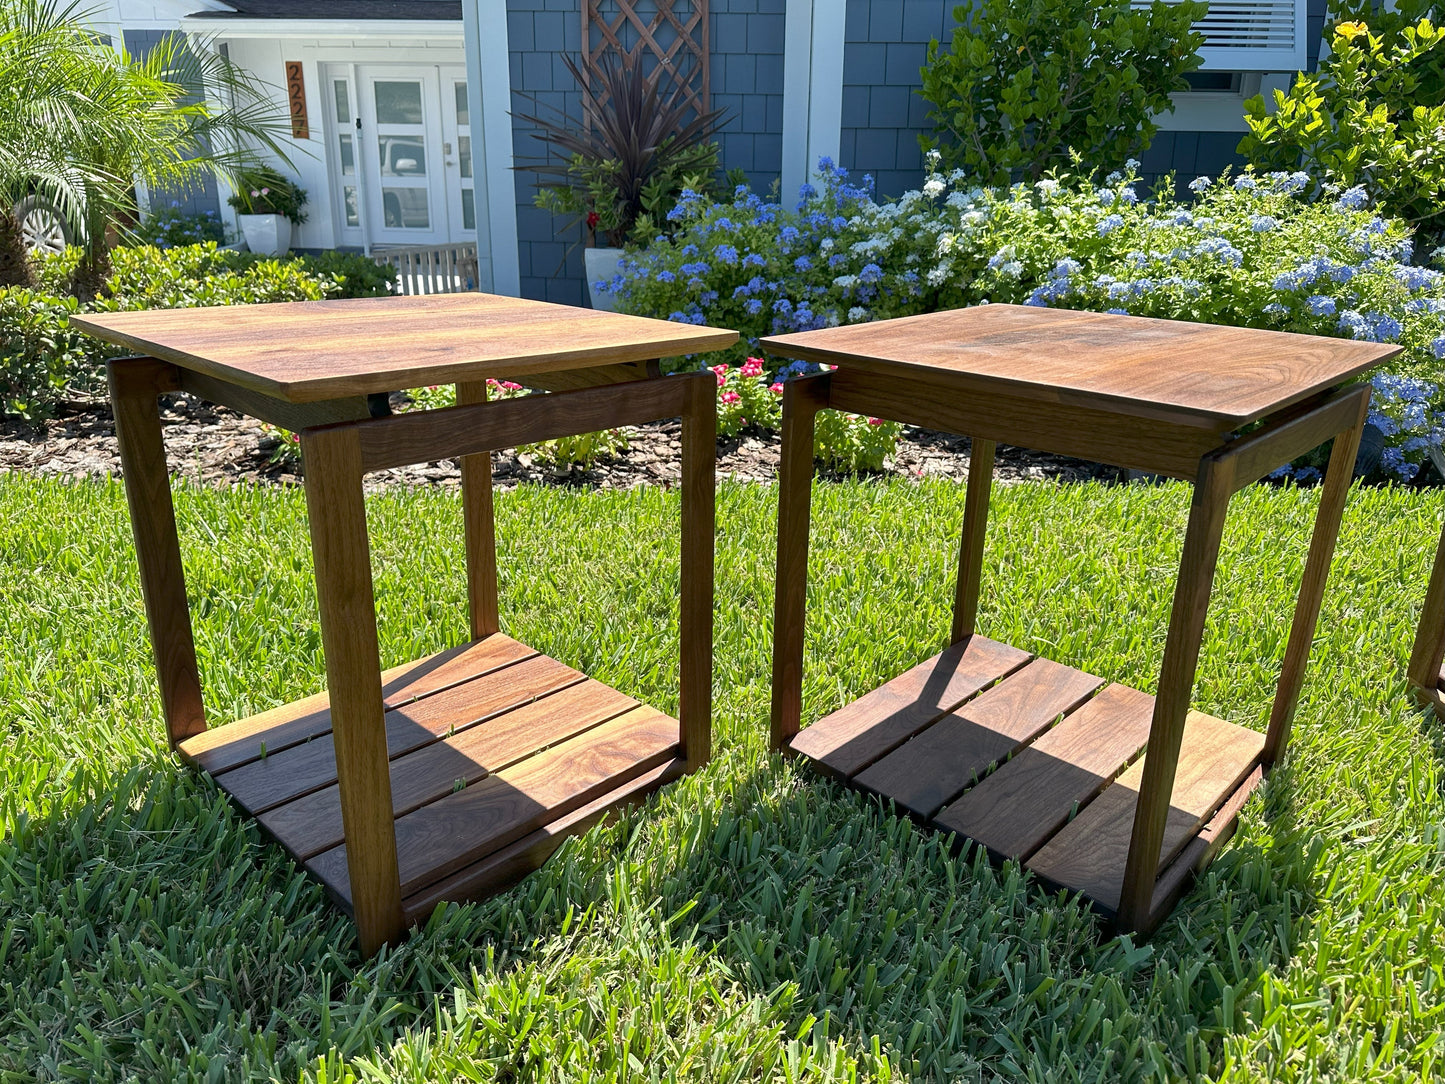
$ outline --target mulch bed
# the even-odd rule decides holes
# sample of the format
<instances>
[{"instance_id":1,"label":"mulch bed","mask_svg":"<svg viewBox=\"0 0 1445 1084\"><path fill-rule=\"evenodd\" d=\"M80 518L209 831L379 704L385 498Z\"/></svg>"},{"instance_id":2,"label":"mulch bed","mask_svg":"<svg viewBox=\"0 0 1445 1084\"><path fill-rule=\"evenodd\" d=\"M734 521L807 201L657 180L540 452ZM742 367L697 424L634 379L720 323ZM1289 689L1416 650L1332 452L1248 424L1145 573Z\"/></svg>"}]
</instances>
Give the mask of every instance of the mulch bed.
<instances>
[{"instance_id":1,"label":"mulch bed","mask_svg":"<svg viewBox=\"0 0 1445 1084\"><path fill-rule=\"evenodd\" d=\"M179 393L162 399L162 420L171 469L178 476L207 485L247 483L298 485L302 481L298 465L273 459L278 442L253 419ZM73 478L95 478L122 474L109 406L97 403L72 403L41 426L15 421L0 422L0 470ZM679 421L650 424L635 430L628 449L587 469L557 470L533 458L510 451L494 454L495 488L504 491L524 482L567 486L626 489L641 485L671 485L679 479ZM879 476L966 478L969 457L969 440L921 429L908 429L893 460ZM1120 470L1086 461L1000 446L994 479L1001 485L1045 478L1065 482L1122 478ZM766 484L776 476L781 438L774 431L718 439L719 476ZM460 475L454 460L370 474L369 489L397 484L457 487Z\"/></svg>"}]
</instances>

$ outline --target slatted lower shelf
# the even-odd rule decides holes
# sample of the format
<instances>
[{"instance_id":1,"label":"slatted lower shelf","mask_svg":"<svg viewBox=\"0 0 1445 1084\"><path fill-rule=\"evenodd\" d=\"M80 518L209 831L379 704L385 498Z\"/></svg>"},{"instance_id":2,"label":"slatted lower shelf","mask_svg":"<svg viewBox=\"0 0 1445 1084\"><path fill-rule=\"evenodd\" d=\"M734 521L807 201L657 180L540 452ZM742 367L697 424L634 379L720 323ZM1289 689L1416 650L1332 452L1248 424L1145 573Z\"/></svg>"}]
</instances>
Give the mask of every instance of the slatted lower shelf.
<instances>
[{"instance_id":1,"label":"slatted lower shelf","mask_svg":"<svg viewBox=\"0 0 1445 1084\"><path fill-rule=\"evenodd\" d=\"M975 634L801 731L790 745L824 772L891 801L919 821L975 841L997 859L1016 858L1048 885L1082 893L1109 921L1116 917L1154 703L1154 697ZM1161 854L1150 927L1170 910L1193 873L1207 863L1232 831L1240 808L1262 777L1263 734L1193 711L1187 719Z\"/></svg>"},{"instance_id":2,"label":"slatted lower shelf","mask_svg":"<svg viewBox=\"0 0 1445 1084\"><path fill-rule=\"evenodd\" d=\"M609 810L638 799L682 773L677 721L499 633L383 673L383 704L404 912L409 921L422 920L439 901L475 899L495 893L541 864L567 836L585 830ZM327 696L321 694L189 738L178 747L184 758L211 774L222 789L350 909L350 888Z\"/></svg>"}]
</instances>

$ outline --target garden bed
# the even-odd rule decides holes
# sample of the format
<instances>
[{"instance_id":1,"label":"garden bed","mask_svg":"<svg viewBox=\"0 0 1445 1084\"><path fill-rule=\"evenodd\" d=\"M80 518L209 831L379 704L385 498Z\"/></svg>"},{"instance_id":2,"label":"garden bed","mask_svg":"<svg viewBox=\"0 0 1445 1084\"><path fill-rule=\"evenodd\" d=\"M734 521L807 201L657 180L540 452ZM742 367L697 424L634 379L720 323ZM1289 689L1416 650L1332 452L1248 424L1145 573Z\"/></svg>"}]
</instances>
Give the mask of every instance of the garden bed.
<instances>
[{"instance_id":1,"label":"garden bed","mask_svg":"<svg viewBox=\"0 0 1445 1084\"><path fill-rule=\"evenodd\" d=\"M296 485L302 481L298 463L272 460L280 441L257 421L183 394L164 398L161 413L173 473L206 486L245 483ZM44 423L0 421L0 470L66 478L120 477L121 469L111 416L107 406L75 403ZM523 482L624 490L641 485L671 485L678 479L680 423L671 421L641 427L633 432L627 450L585 468L558 469L532 456L507 451L494 456L494 480L498 490L508 490ZM969 456L968 438L909 428L882 476L965 479ZM1002 484L1048 479L1067 482L1119 478L1117 469L1070 458L1003 446L995 468L995 480ZM777 432L762 431L718 438L719 476L767 484L776 476L781 438ZM399 485L460 486L460 471L453 459L383 472L370 476L372 488Z\"/></svg>"}]
</instances>

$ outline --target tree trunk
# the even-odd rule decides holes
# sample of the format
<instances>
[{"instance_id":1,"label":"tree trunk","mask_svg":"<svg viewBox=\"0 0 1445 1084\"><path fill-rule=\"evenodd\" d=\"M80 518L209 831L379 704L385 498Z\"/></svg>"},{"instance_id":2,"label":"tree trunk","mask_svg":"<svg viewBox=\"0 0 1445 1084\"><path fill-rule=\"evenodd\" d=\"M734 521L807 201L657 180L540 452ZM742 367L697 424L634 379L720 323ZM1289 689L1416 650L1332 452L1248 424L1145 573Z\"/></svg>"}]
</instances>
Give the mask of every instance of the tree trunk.
<instances>
[{"instance_id":1,"label":"tree trunk","mask_svg":"<svg viewBox=\"0 0 1445 1084\"><path fill-rule=\"evenodd\" d=\"M109 279L112 269L109 247L102 241L100 244L87 249L71 276L70 291L82 304L92 301L103 292Z\"/></svg>"},{"instance_id":2,"label":"tree trunk","mask_svg":"<svg viewBox=\"0 0 1445 1084\"><path fill-rule=\"evenodd\" d=\"M25 242L21 225L12 210L7 205L0 213L0 286L16 286L31 287L35 285L34 270Z\"/></svg>"}]
</instances>

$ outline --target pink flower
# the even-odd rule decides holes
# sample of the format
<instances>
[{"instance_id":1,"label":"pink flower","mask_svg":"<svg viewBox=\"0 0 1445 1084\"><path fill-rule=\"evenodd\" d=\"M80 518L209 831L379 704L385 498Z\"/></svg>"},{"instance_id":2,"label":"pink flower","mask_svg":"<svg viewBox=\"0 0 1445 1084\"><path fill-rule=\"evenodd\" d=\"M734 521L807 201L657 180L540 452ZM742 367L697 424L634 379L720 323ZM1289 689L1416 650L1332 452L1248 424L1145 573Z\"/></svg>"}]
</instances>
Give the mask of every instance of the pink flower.
<instances>
[{"instance_id":1,"label":"pink flower","mask_svg":"<svg viewBox=\"0 0 1445 1084\"><path fill-rule=\"evenodd\" d=\"M874 417L869 417L866 422L871 426L876 426L881 425L884 423L883 419Z\"/></svg>"},{"instance_id":2,"label":"pink flower","mask_svg":"<svg viewBox=\"0 0 1445 1084\"><path fill-rule=\"evenodd\" d=\"M728 391L723 393L720 397L721 402L729 405L739 401L741 397L736 391Z\"/></svg>"},{"instance_id":3,"label":"pink flower","mask_svg":"<svg viewBox=\"0 0 1445 1084\"><path fill-rule=\"evenodd\" d=\"M269 187L263 187L260 191L260 195L269 195L270 191Z\"/></svg>"},{"instance_id":4,"label":"pink flower","mask_svg":"<svg viewBox=\"0 0 1445 1084\"><path fill-rule=\"evenodd\" d=\"M762 374L764 367L763 361L759 358L749 357L741 369L741 375L745 377L756 377Z\"/></svg>"},{"instance_id":5,"label":"pink flower","mask_svg":"<svg viewBox=\"0 0 1445 1084\"><path fill-rule=\"evenodd\" d=\"M770 385L769 389L772 393L781 395L784 390L784 386L782 382L777 382Z\"/></svg>"},{"instance_id":6,"label":"pink flower","mask_svg":"<svg viewBox=\"0 0 1445 1084\"><path fill-rule=\"evenodd\" d=\"M502 381L500 384L501 388L507 391L517 391L522 390L522 386L518 383L507 381Z\"/></svg>"},{"instance_id":7,"label":"pink flower","mask_svg":"<svg viewBox=\"0 0 1445 1084\"><path fill-rule=\"evenodd\" d=\"M260 196L262 192L253 188L250 192L251 197L255 198Z\"/></svg>"},{"instance_id":8,"label":"pink flower","mask_svg":"<svg viewBox=\"0 0 1445 1084\"><path fill-rule=\"evenodd\" d=\"M729 367L725 364L720 364L711 368L711 371L717 376L717 383L719 387L724 386L729 372Z\"/></svg>"}]
</instances>

